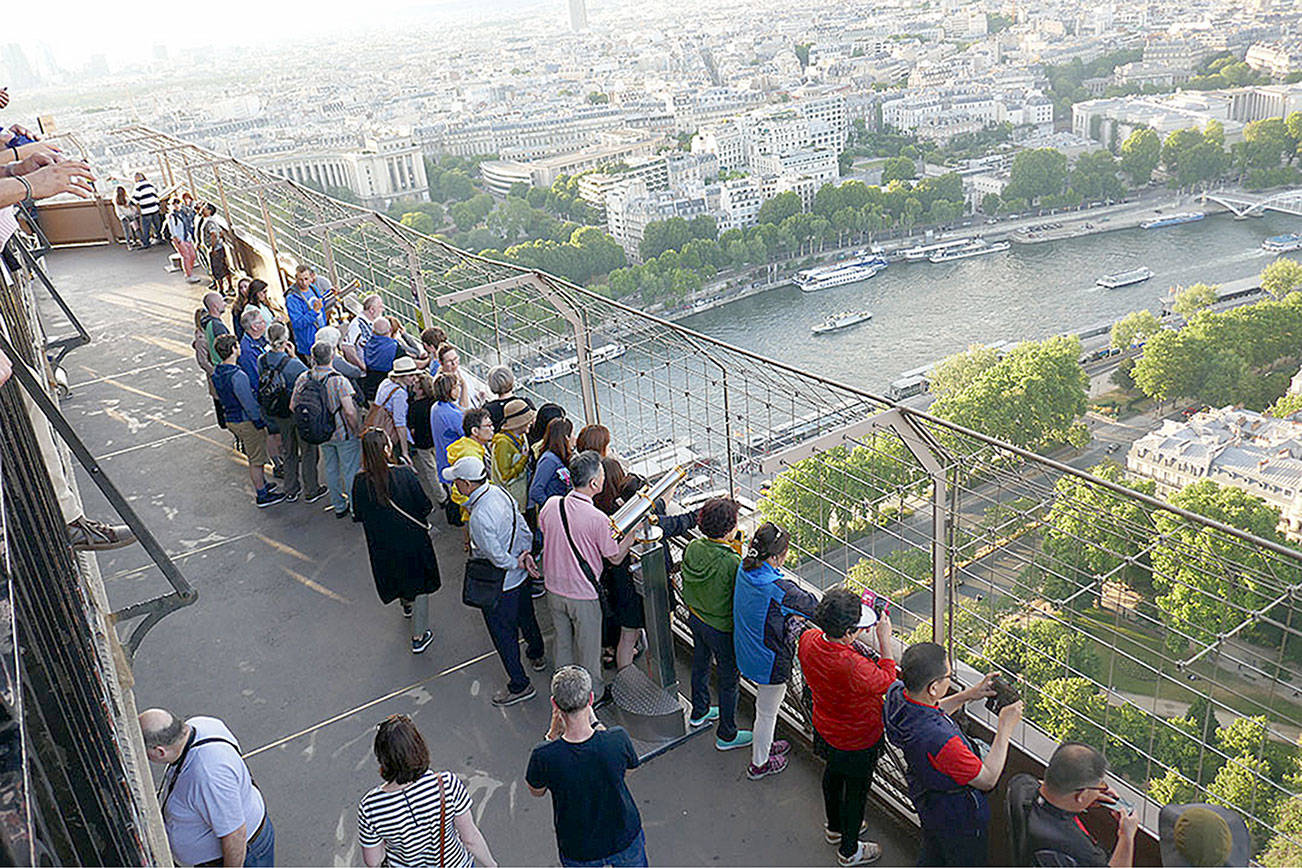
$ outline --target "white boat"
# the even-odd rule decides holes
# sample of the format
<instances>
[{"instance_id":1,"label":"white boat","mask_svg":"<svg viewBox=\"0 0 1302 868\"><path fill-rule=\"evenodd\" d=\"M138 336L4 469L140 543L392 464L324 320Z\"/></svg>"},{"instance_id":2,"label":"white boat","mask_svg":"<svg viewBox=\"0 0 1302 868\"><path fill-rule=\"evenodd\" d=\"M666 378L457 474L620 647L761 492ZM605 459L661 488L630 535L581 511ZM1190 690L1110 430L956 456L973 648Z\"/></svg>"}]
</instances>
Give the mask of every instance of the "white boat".
<instances>
[{"instance_id":1,"label":"white boat","mask_svg":"<svg viewBox=\"0 0 1302 868\"><path fill-rule=\"evenodd\" d=\"M1008 241L989 243L979 238L962 247L941 251L933 254L928 258L931 263L941 263L1009 250L1011 245Z\"/></svg>"},{"instance_id":2,"label":"white boat","mask_svg":"<svg viewBox=\"0 0 1302 868\"><path fill-rule=\"evenodd\" d=\"M577 372L578 366L577 356L572 356L552 364L533 368L528 378L528 383L533 384L554 381ZM593 365L599 364L621 357L627 352L627 348L619 343L611 343L592 350L590 356Z\"/></svg>"},{"instance_id":3,"label":"white boat","mask_svg":"<svg viewBox=\"0 0 1302 868\"><path fill-rule=\"evenodd\" d=\"M1182 212L1158 218L1141 223L1140 227L1144 229L1151 229L1160 228L1200 221L1206 217L1205 212Z\"/></svg>"},{"instance_id":4,"label":"white boat","mask_svg":"<svg viewBox=\"0 0 1302 868\"><path fill-rule=\"evenodd\" d=\"M1289 233L1269 238L1262 242L1261 246L1263 250L1270 252L1287 252L1302 249L1302 233Z\"/></svg>"},{"instance_id":5,"label":"white boat","mask_svg":"<svg viewBox=\"0 0 1302 868\"><path fill-rule=\"evenodd\" d=\"M813 292L869 279L887 267L887 262L881 257L874 255L861 255L849 260L828 266L804 270L797 273L794 279L795 284L804 292Z\"/></svg>"},{"instance_id":6,"label":"white boat","mask_svg":"<svg viewBox=\"0 0 1302 868\"><path fill-rule=\"evenodd\" d=\"M827 318L820 324L813 326L811 330L814 335L819 335L844 329L872 319L872 313L868 311L846 311Z\"/></svg>"},{"instance_id":7,"label":"white boat","mask_svg":"<svg viewBox=\"0 0 1302 868\"><path fill-rule=\"evenodd\" d=\"M926 260L933 254L956 248L965 246L969 243L969 239L957 239L925 245L918 245L904 250L901 254L906 261L921 261Z\"/></svg>"},{"instance_id":8,"label":"white boat","mask_svg":"<svg viewBox=\"0 0 1302 868\"><path fill-rule=\"evenodd\" d=\"M1145 266L1127 271L1115 273L1102 276L1096 281L1096 285L1110 289L1118 288L1146 281L1154 276L1154 272Z\"/></svg>"}]
</instances>

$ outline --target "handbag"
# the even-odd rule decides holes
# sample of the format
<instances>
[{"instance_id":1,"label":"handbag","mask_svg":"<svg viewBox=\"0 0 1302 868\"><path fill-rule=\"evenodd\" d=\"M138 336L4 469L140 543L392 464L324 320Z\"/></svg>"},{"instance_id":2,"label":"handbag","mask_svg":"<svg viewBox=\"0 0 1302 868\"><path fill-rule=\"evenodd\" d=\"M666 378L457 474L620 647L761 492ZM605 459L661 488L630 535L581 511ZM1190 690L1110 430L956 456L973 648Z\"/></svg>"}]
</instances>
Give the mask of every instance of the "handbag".
<instances>
[{"instance_id":1,"label":"handbag","mask_svg":"<svg viewBox=\"0 0 1302 868\"><path fill-rule=\"evenodd\" d=\"M596 590L602 613L604 618L613 618L615 613L605 584L597 579L590 565L578 550L571 533L565 506L565 500L566 496L562 495L559 504L559 508L565 533L571 549L586 579Z\"/></svg>"},{"instance_id":2,"label":"handbag","mask_svg":"<svg viewBox=\"0 0 1302 868\"><path fill-rule=\"evenodd\" d=\"M448 525L454 527L460 527L464 525L464 521L462 517L462 509L461 505L453 501L448 485L444 485L444 488L446 496L442 504Z\"/></svg>"},{"instance_id":3,"label":"handbag","mask_svg":"<svg viewBox=\"0 0 1302 868\"><path fill-rule=\"evenodd\" d=\"M507 570L497 566L487 558L473 557L465 562L462 599L466 606L486 610L491 609L502 595ZM509 555L514 545L518 522L518 515L513 509L511 535L507 550Z\"/></svg>"}]
</instances>

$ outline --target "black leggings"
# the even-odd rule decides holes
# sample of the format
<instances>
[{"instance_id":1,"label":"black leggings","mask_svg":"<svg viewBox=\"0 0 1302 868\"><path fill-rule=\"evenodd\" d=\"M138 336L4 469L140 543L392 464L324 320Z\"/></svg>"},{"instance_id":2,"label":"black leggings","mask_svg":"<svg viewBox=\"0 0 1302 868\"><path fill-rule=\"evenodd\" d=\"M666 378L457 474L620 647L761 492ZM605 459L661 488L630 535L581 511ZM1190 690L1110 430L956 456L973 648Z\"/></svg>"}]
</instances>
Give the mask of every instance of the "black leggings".
<instances>
[{"instance_id":1,"label":"black leggings","mask_svg":"<svg viewBox=\"0 0 1302 868\"><path fill-rule=\"evenodd\" d=\"M864 750L844 751L828 746L829 755L822 779L822 784L829 829L842 835L839 851L842 856L851 857L856 853L858 846L858 834L863 821L866 800L880 752L881 744L880 739L877 744Z\"/></svg>"}]
</instances>

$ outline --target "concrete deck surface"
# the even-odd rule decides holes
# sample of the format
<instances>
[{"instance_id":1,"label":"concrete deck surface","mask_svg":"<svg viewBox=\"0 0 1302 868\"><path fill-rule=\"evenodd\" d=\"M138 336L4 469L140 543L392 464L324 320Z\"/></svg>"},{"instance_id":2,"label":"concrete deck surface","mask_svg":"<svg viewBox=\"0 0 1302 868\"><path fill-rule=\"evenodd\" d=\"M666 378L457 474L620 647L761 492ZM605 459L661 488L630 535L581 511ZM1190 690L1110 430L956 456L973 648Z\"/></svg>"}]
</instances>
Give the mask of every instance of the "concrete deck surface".
<instances>
[{"instance_id":1,"label":"concrete deck surface","mask_svg":"<svg viewBox=\"0 0 1302 868\"><path fill-rule=\"evenodd\" d=\"M277 862L286 865L361 865L354 812L358 798L379 781L370 745L375 724L391 712L411 713L430 744L434 764L461 774L473 794L476 818L501 864L558 865L549 799L531 798L522 779L527 756L548 725L547 674L534 675L539 698L507 709L494 708L488 698L506 680L479 615L460 604L461 538L437 523L436 546L445 586L430 603L434 645L419 658L409 652L409 632L397 606L382 607L375 596L362 529L322 511L328 500L255 509L243 459L218 427L190 347L193 315L205 288L165 271L167 252L100 247L56 251L47 258L49 273L94 340L64 361L73 390L62 411L200 593L199 603L165 618L144 640L134 663L138 707L165 706L182 715L209 714L224 719L240 740L277 825ZM746 751L719 753L709 735L692 740L630 774L630 787L642 813L652 864L705 865L836 865L835 851L824 842L819 763L798 745L787 773L758 782L745 780ZM98 557L112 604L120 607L165 592L167 584L138 545ZM870 836L886 850L881 865L914 864L917 836L869 808ZM114 521L113 513L86 474L79 477L88 515ZM44 304L48 333L68 333L52 304ZM748 706L739 712L744 727L754 718Z\"/></svg>"}]
</instances>

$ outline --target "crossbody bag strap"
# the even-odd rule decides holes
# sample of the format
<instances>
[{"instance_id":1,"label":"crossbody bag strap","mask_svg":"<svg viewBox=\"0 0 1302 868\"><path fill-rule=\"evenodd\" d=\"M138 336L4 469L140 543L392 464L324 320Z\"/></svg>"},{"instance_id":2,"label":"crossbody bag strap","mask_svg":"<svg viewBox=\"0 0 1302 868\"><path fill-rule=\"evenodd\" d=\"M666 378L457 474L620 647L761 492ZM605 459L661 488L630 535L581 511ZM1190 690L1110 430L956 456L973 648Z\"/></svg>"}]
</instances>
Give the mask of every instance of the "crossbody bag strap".
<instances>
[{"instance_id":1,"label":"crossbody bag strap","mask_svg":"<svg viewBox=\"0 0 1302 868\"><path fill-rule=\"evenodd\" d=\"M399 506L394 499L390 491L389 505L396 511L411 522L427 532L430 530L430 525L415 518L408 513Z\"/></svg>"},{"instance_id":2,"label":"crossbody bag strap","mask_svg":"<svg viewBox=\"0 0 1302 868\"><path fill-rule=\"evenodd\" d=\"M566 496L562 495L559 507L566 536L572 551L584 575L598 594L600 599L601 589L590 565L582 555L577 546L572 536L565 507Z\"/></svg>"},{"instance_id":3,"label":"crossbody bag strap","mask_svg":"<svg viewBox=\"0 0 1302 868\"><path fill-rule=\"evenodd\" d=\"M447 808L445 787L442 778L442 774L440 771L436 776L439 787L440 797L440 824L438 832L439 834L439 866L446 866L446 831L445 826L447 822Z\"/></svg>"}]
</instances>

